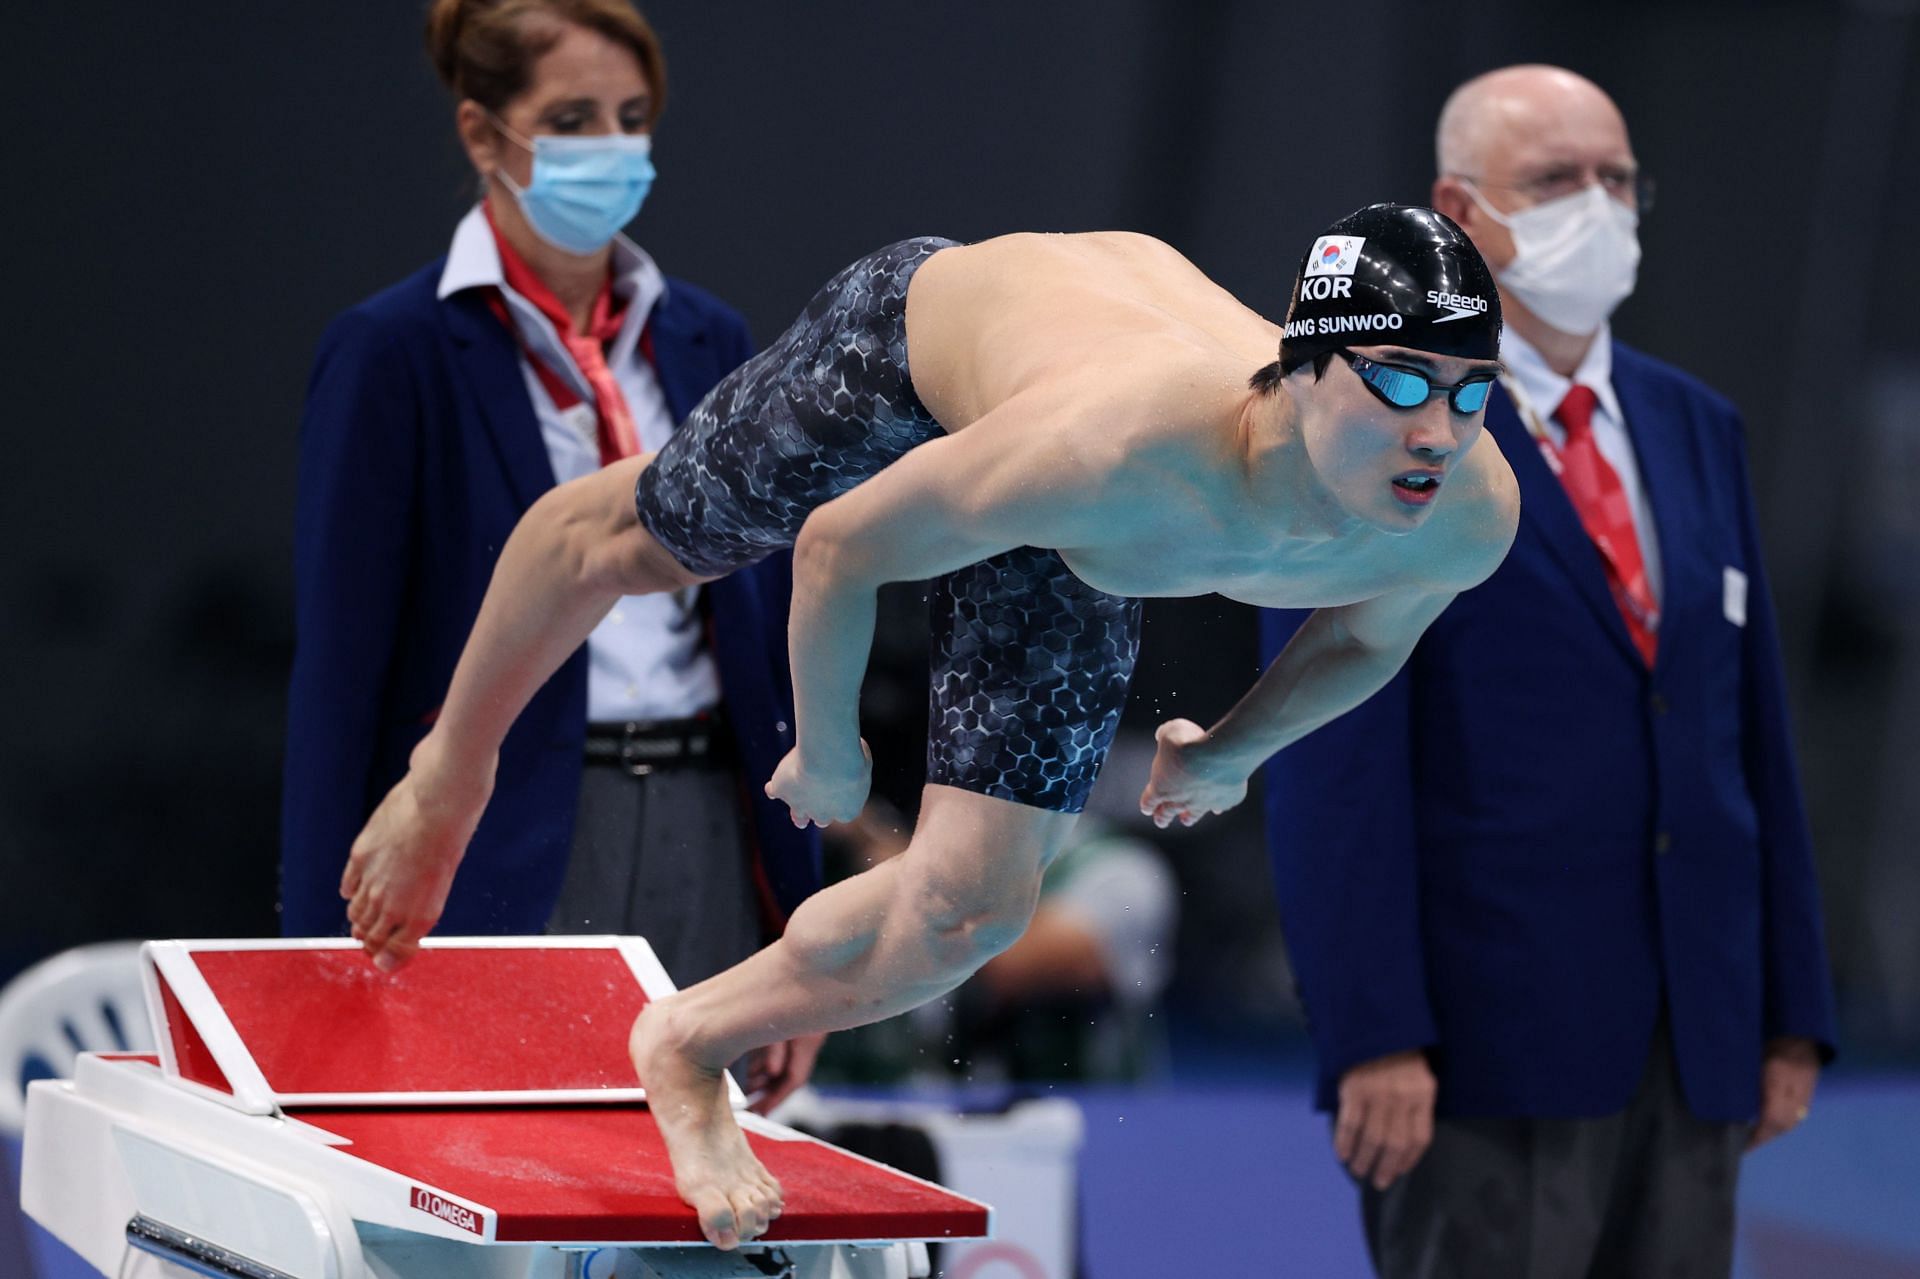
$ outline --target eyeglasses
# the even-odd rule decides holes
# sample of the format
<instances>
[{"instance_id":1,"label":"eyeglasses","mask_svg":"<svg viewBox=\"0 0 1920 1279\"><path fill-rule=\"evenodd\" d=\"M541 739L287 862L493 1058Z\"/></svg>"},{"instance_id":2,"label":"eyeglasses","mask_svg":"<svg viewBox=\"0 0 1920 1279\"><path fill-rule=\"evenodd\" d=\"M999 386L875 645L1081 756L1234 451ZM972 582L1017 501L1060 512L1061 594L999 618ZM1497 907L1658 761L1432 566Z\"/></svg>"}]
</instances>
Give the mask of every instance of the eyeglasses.
<instances>
[{"instance_id":1,"label":"eyeglasses","mask_svg":"<svg viewBox=\"0 0 1920 1279\"><path fill-rule=\"evenodd\" d=\"M1571 165L1552 169L1518 182L1504 184L1485 182L1477 178L1466 178L1479 187L1512 191L1527 197L1532 204L1545 203L1576 194L1596 182L1612 198L1634 209L1643 216L1650 212L1654 204L1656 185L1652 176L1636 169L1604 168L1589 172Z\"/></svg>"},{"instance_id":2,"label":"eyeglasses","mask_svg":"<svg viewBox=\"0 0 1920 1279\"><path fill-rule=\"evenodd\" d=\"M1404 366L1378 363L1340 347L1334 353L1342 358L1377 398L1397 409L1411 409L1419 407L1436 395L1444 393L1453 412L1471 414L1484 409L1497 374L1480 372L1453 384L1438 384L1424 373Z\"/></svg>"}]
</instances>

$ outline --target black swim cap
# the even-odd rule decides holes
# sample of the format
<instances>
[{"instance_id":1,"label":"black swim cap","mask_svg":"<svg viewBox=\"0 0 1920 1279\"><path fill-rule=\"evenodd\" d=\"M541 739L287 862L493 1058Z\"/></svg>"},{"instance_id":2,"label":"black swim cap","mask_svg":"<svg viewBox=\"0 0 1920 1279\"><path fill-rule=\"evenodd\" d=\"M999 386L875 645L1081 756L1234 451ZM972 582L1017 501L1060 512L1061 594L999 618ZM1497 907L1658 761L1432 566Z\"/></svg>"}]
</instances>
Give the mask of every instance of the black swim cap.
<instances>
[{"instance_id":1,"label":"black swim cap","mask_svg":"<svg viewBox=\"0 0 1920 1279\"><path fill-rule=\"evenodd\" d=\"M1282 370L1288 374L1321 354L1350 346L1395 345L1437 354L1475 359L1498 359L1502 314L1494 279L1474 245L1452 220L1425 207L1380 203L1364 207L1340 219L1313 243L1296 276L1280 351Z\"/></svg>"}]
</instances>

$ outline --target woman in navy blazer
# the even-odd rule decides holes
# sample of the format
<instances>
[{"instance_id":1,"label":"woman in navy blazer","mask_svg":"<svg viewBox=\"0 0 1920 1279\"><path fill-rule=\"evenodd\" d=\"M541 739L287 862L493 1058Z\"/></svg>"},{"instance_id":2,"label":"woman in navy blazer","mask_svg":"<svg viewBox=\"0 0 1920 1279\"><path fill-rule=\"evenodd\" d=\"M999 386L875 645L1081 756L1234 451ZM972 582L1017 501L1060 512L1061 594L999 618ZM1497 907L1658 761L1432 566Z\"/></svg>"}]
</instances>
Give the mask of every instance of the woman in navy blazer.
<instances>
[{"instance_id":1,"label":"woman in navy blazer","mask_svg":"<svg viewBox=\"0 0 1920 1279\"><path fill-rule=\"evenodd\" d=\"M300 446L296 541L297 644L290 694L282 833L282 928L289 935L340 935L348 930L340 885L353 839L434 719L501 548L518 519L546 489L628 451L654 450L712 386L753 352L741 317L704 291L665 276L619 231L651 184L650 138L666 87L657 38L625 0L436 0L427 36L438 69L458 98L458 129L486 193L457 229L449 254L338 317L323 336L309 388ZM745 957L819 881L816 837L795 829L760 787L794 742L784 634L791 570L783 555L645 614L621 609L541 690L505 741L492 797L436 925L442 933L647 932L683 984ZM805 1077L814 1044L770 1054L763 1084L778 1093Z\"/></svg>"}]
</instances>

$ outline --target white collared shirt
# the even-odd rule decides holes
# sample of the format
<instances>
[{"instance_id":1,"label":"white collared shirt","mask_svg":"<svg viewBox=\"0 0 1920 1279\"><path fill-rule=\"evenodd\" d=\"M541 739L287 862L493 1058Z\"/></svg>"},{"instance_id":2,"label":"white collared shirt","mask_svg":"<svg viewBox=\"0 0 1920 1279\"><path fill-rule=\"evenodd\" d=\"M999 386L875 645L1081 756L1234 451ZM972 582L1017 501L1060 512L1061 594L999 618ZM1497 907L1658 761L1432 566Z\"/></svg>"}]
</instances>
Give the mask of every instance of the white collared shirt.
<instances>
[{"instance_id":1,"label":"white collared shirt","mask_svg":"<svg viewBox=\"0 0 1920 1279\"><path fill-rule=\"evenodd\" d=\"M1571 380L1554 371L1536 349L1510 327L1504 327L1499 358L1509 371L1509 389L1518 384L1523 419L1530 408L1556 448L1565 447L1566 431L1552 415L1575 383L1594 390L1598 402L1591 420L1596 449L1617 474L1628 501L1650 589L1656 604L1663 602L1663 583L1657 532L1637 465L1637 459L1611 379L1611 328L1603 323Z\"/></svg>"},{"instance_id":2,"label":"white collared shirt","mask_svg":"<svg viewBox=\"0 0 1920 1279\"><path fill-rule=\"evenodd\" d=\"M683 591L622 598L589 636L588 720L595 722L679 718L708 711L719 702L718 670L705 645L703 621L697 609L698 587ZM477 204L458 225L437 290L440 299L469 288L498 288L507 305L521 343L520 368L558 484L599 470L600 458L592 389L549 320L535 305L506 285L496 242L482 210ZM607 352L607 363L629 407L641 448L652 453L668 442L675 424L654 370L637 348L650 311L665 293L665 279L650 257L622 235L613 242L612 290L628 303L620 330ZM581 398L567 410L556 407L526 353L531 350Z\"/></svg>"}]
</instances>

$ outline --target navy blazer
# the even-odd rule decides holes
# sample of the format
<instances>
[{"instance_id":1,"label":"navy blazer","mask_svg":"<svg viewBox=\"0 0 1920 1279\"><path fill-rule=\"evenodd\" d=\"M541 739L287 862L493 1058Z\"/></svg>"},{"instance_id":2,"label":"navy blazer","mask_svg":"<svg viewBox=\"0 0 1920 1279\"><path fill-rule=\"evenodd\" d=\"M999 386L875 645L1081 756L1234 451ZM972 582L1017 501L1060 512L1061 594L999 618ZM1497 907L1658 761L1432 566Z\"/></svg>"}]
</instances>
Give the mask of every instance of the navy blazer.
<instances>
[{"instance_id":1,"label":"navy blazer","mask_svg":"<svg viewBox=\"0 0 1920 1279\"><path fill-rule=\"evenodd\" d=\"M1758 541L1740 418L1731 403L1680 371L1615 343L1612 376L1655 521L1664 582L1657 662L1651 673L1636 652L1575 509L1501 390L1484 419L1519 481L1523 509L1513 551L1489 581L1459 597L1429 629L1404 669L1369 702L1276 756L1267 767L1268 830L1282 917L1319 1064L1318 1104L1333 1109L1338 1078L1352 1065L1399 1050L1430 1048L1441 1115L1572 1117L1618 1112L1634 1093L1664 1003L1688 1105L1702 1119L1737 1122L1755 1116L1763 1042L1781 1034L1833 1041L1832 995L1810 845L1790 738L1779 644ZM1275 654L1305 615L1263 615L1263 649ZM1746 577L1742 614L1733 573Z\"/></svg>"},{"instance_id":2,"label":"navy blazer","mask_svg":"<svg viewBox=\"0 0 1920 1279\"><path fill-rule=\"evenodd\" d=\"M411 751L437 713L502 547L514 524L555 481L512 338L476 290L436 298L442 261L338 316L321 341L308 392L300 443L296 532L296 649L291 683L282 822L282 929L288 935L338 935L348 928L337 886L352 841L377 802L405 771ZM494 794L454 881L437 933L449 935L541 932L558 896L569 852L583 764L588 660L583 645L534 697L503 743ZM795 740L785 630L791 586L790 558L781 554L705 588L711 639L727 711L738 735L761 871L778 913L788 912L820 883L817 836L799 830L759 788ZM673 279L650 318L657 374L676 422L753 351L743 320L711 295Z\"/></svg>"}]
</instances>

